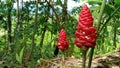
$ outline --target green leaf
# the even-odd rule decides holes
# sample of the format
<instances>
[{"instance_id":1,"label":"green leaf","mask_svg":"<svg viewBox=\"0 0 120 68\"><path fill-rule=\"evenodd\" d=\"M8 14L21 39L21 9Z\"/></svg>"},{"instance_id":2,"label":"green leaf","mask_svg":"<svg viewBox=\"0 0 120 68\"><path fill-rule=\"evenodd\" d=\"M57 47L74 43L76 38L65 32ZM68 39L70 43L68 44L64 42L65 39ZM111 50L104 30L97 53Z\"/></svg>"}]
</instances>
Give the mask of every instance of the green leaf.
<instances>
[{"instance_id":1,"label":"green leaf","mask_svg":"<svg viewBox=\"0 0 120 68\"><path fill-rule=\"evenodd\" d=\"M16 54L16 59L20 65L21 64L22 64L23 53L24 51L24 47L23 47L20 52L18 56L18 54Z\"/></svg>"},{"instance_id":2,"label":"green leaf","mask_svg":"<svg viewBox=\"0 0 120 68\"><path fill-rule=\"evenodd\" d=\"M24 51L24 47L23 47L20 52L20 60L22 64L23 53Z\"/></svg>"},{"instance_id":3,"label":"green leaf","mask_svg":"<svg viewBox=\"0 0 120 68\"><path fill-rule=\"evenodd\" d=\"M105 6L104 13L106 13L107 15L111 15L115 9L116 8L112 5L108 4Z\"/></svg>"},{"instance_id":4,"label":"green leaf","mask_svg":"<svg viewBox=\"0 0 120 68\"><path fill-rule=\"evenodd\" d=\"M119 6L120 6L120 0L114 0L115 4Z\"/></svg>"},{"instance_id":5,"label":"green leaf","mask_svg":"<svg viewBox=\"0 0 120 68\"><path fill-rule=\"evenodd\" d=\"M20 56L19 58L18 54L16 54L16 59L18 62L19 64L20 62Z\"/></svg>"},{"instance_id":6,"label":"green leaf","mask_svg":"<svg viewBox=\"0 0 120 68\"><path fill-rule=\"evenodd\" d=\"M120 24L118 20L115 24L114 22L114 27L118 28L119 26L120 28Z\"/></svg>"},{"instance_id":7,"label":"green leaf","mask_svg":"<svg viewBox=\"0 0 120 68\"><path fill-rule=\"evenodd\" d=\"M88 3L92 5L95 4L101 5L102 3L102 1L100 0L89 0Z\"/></svg>"},{"instance_id":8,"label":"green leaf","mask_svg":"<svg viewBox=\"0 0 120 68\"><path fill-rule=\"evenodd\" d=\"M56 5L61 5L62 4L61 0L57 0L56 3Z\"/></svg>"}]
</instances>

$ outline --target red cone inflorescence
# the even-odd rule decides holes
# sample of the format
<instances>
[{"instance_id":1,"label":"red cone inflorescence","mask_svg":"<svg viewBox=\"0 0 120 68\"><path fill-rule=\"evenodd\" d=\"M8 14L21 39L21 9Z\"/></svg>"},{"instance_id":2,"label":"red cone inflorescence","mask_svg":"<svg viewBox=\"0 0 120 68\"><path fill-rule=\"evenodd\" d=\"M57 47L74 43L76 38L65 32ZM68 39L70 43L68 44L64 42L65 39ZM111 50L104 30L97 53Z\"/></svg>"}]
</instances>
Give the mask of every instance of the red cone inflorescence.
<instances>
[{"instance_id":1,"label":"red cone inflorescence","mask_svg":"<svg viewBox=\"0 0 120 68\"><path fill-rule=\"evenodd\" d=\"M61 29L58 39L58 41L57 45L59 49L63 51L67 49L69 44L67 40L66 33L64 29Z\"/></svg>"},{"instance_id":2,"label":"red cone inflorescence","mask_svg":"<svg viewBox=\"0 0 120 68\"><path fill-rule=\"evenodd\" d=\"M93 26L93 20L92 15L87 5L84 5L79 15L79 17L78 24L76 29L75 36L76 37L75 40L75 44L79 47L83 46L90 47L94 47L96 43L97 34L96 31L96 27Z\"/></svg>"}]
</instances>

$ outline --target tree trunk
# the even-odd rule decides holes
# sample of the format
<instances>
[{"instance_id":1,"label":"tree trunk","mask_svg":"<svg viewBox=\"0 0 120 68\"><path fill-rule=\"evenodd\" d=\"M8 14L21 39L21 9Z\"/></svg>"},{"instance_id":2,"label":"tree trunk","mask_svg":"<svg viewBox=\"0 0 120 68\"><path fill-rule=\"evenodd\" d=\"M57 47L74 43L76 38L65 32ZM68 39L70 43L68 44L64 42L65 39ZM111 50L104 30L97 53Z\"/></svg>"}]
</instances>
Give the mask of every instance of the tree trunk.
<instances>
[{"instance_id":1,"label":"tree trunk","mask_svg":"<svg viewBox=\"0 0 120 68\"><path fill-rule=\"evenodd\" d=\"M20 24L19 22L20 28L22 28L22 21L23 17L22 19L23 11L22 13L23 9L23 0L21 0L20 7L21 5L19 16L20 14Z\"/></svg>"},{"instance_id":2,"label":"tree trunk","mask_svg":"<svg viewBox=\"0 0 120 68\"><path fill-rule=\"evenodd\" d=\"M17 0L17 29L19 32L20 24L20 18L19 7L19 0Z\"/></svg>"},{"instance_id":3,"label":"tree trunk","mask_svg":"<svg viewBox=\"0 0 120 68\"><path fill-rule=\"evenodd\" d=\"M64 0L64 4L62 6L62 15L63 13L62 17L62 21L65 22L66 22L67 18L67 1L69 0Z\"/></svg>"},{"instance_id":4,"label":"tree trunk","mask_svg":"<svg viewBox=\"0 0 120 68\"><path fill-rule=\"evenodd\" d=\"M35 18L33 30L32 39L31 48L28 60L30 60L33 50L33 48L35 44L35 36L37 28L37 23L38 11L38 0L36 0L36 9Z\"/></svg>"},{"instance_id":5,"label":"tree trunk","mask_svg":"<svg viewBox=\"0 0 120 68\"><path fill-rule=\"evenodd\" d=\"M11 32L12 32L11 27L12 27L11 20L11 14L12 4L12 0L10 4L9 2L10 6L8 6L8 11L7 20L8 18L7 25L7 31L8 35L7 42L8 40L7 45L7 47L8 53L11 48L10 47L12 41Z\"/></svg>"}]
</instances>

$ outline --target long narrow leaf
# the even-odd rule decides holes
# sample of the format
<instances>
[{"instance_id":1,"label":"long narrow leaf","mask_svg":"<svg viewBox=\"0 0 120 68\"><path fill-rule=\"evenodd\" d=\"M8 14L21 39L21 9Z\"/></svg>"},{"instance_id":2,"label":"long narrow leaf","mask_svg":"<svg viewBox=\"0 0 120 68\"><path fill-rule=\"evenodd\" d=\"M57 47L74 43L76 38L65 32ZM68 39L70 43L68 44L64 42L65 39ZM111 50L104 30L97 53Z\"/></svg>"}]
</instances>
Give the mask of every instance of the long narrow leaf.
<instances>
[{"instance_id":1,"label":"long narrow leaf","mask_svg":"<svg viewBox=\"0 0 120 68\"><path fill-rule=\"evenodd\" d=\"M20 60L22 64L23 53L24 51L24 47L23 47L20 52Z\"/></svg>"},{"instance_id":2,"label":"long narrow leaf","mask_svg":"<svg viewBox=\"0 0 120 68\"><path fill-rule=\"evenodd\" d=\"M18 54L16 54L16 59L18 62L19 64L20 62L20 56L19 58Z\"/></svg>"}]
</instances>

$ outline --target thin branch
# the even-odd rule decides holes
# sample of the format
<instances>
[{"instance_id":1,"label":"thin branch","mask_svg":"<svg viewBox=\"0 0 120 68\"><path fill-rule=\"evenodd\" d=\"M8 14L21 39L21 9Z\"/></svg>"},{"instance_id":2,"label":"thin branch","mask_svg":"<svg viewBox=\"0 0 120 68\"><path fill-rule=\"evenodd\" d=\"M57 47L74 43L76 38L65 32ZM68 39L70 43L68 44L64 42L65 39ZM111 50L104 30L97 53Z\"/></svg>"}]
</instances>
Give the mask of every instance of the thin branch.
<instances>
[{"instance_id":1,"label":"thin branch","mask_svg":"<svg viewBox=\"0 0 120 68\"><path fill-rule=\"evenodd\" d=\"M57 23L60 28L62 28L62 27L60 23L60 19L56 11L52 5L50 4L51 3L46 0L47 3L52 9L55 14Z\"/></svg>"}]
</instances>

